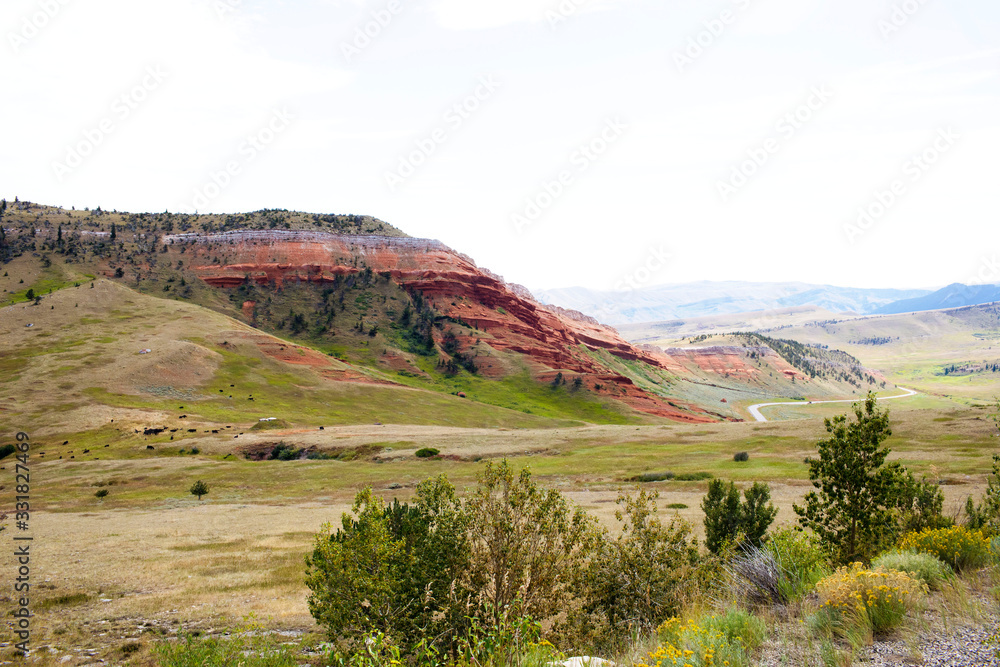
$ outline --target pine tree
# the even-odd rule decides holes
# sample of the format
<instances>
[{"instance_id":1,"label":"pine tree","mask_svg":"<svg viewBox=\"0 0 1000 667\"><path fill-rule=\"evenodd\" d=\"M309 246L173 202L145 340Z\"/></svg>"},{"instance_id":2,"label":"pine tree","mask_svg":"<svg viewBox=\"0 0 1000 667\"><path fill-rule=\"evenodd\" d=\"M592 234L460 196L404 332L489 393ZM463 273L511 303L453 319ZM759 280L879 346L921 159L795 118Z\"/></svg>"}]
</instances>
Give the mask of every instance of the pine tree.
<instances>
[{"instance_id":1,"label":"pine tree","mask_svg":"<svg viewBox=\"0 0 1000 667\"><path fill-rule=\"evenodd\" d=\"M209 488L207 484L200 480L199 480L194 483L190 489L190 493L197 496L197 498L200 502L201 496L209 494Z\"/></svg>"},{"instance_id":2,"label":"pine tree","mask_svg":"<svg viewBox=\"0 0 1000 667\"><path fill-rule=\"evenodd\" d=\"M818 444L819 459L809 459L809 475L816 490L806 495L804 507L792 505L801 525L815 532L836 562L845 564L859 560L867 562L878 550L885 539L894 533L893 509L902 475L902 468L896 463L884 465L890 449L881 445L892 434L887 411L877 409L875 393L870 392L864 402L853 405L854 419L849 422L847 414L825 420L826 430L832 436Z\"/></svg>"}]
</instances>

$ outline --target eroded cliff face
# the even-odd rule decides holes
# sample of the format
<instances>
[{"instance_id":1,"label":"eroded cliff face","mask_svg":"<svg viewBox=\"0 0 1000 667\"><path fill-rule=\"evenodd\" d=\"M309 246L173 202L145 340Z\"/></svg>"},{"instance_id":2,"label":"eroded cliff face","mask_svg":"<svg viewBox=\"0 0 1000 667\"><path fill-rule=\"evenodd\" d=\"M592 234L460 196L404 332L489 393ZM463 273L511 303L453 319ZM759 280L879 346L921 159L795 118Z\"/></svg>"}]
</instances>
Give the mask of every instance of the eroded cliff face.
<instances>
[{"instance_id":1,"label":"eroded cliff face","mask_svg":"<svg viewBox=\"0 0 1000 667\"><path fill-rule=\"evenodd\" d=\"M295 282L332 283L336 277L358 273L366 269L389 276L409 292L422 294L436 311L484 333L482 341L496 350L522 354L540 382L560 371L572 381L577 375L588 389L614 397L643 412L682 421L707 422L719 419L696 406L663 399L636 386L632 380L604 364L596 353L605 352L623 360L640 361L667 372L681 369L669 356L637 348L623 339L615 330L580 313L538 304L524 287L506 283L501 277L476 266L473 260L434 240L371 236L348 236L306 231L239 231L216 234L174 235L162 238L168 246L186 245L187 264L203 281L220 288L233 288L249 280L278 287ZM247 303L243 315L251 318L254 305Z\"/></svg>"}]
</instances>

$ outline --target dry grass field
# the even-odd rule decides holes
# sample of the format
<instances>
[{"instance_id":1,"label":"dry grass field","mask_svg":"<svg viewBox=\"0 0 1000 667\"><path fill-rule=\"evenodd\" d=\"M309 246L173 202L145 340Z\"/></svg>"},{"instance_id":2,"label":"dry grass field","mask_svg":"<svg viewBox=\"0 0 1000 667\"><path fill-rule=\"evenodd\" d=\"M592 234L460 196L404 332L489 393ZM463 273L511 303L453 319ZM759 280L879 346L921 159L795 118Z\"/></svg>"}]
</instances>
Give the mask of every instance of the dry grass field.
<instances>
[{"instance_id":1,"label":"dry grass field","mask_svg":"<svg viewBox=\"0 0 1000 667\"><path fill-rule=\"evenodd\" d=\"M91 655L115 662L122 645L137 641L144 646L181 629L209 632L231 627L251 611L275 629L293 632L296 637L319 632L306 608L303 560L323 522L337 522L358 489L370 484L386 498L408 498L418 481L444 472L460 489L473 485L482 458L507 456L519 466L528 465L544 485L557 488L613 529L617 493L636 487L627 478L646 471L705 472L742 483L763 479L771 484L780 524L793 521L791 506L810 488L803 459L824 434L821 419L804 419L780 423L701 426L594 427L534 430L465 429L387 425L265 431L231 440L207 433L186 444L201 446L194 457L159 447L145 457L41 463L33 457L33 533L38 556L33 569L41 585L35 596L35 645L57 658L76 656L66 664L82 664ZM980 496L996 441L985 409L906 410L896 414L892 457L944 483L947 513L956 514L968 495ZM247 461L232 455L238 447L280 441L303 447L363 452L352 460ZM667 481L645 485L660 492L661 515L689 520L701 531L699 504L707 483ZM187 492L194 479L206 480L211 492L200 502ZM413 451L429 444L441 449L443 459L417 460ZM742 449L751 453L748 463L735 463L731 456ZM93 496L98 487L110 490L103 501ZM3 579L14 576L6 559Z\"/></svg>"}]
</instances>

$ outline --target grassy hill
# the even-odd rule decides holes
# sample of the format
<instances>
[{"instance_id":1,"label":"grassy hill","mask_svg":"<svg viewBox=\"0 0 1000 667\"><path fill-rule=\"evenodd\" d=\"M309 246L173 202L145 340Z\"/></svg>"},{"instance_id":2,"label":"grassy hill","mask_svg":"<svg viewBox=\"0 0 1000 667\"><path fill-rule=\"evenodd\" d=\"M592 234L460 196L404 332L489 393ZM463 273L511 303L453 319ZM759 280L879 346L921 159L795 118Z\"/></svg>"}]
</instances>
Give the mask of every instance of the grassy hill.
<instances>
[{"instance_id":1,"label":"grassy hill","mask_svg":"<svg viewBox=\"0 0 1000 667\"><path fill-rule=\"evenodd\" d=\"M7 422L43 435L73 437L75 460L122 455L140 441L134 431L159 426L172 428L149 443L180 448L207 430L247 431L261 418L275 416L302 428L358 423L434 424L459 427L555 427L581 423L581 418L602 423L640 422L642 418L588 395L554 391L517 377L498 381L480 401L397 383L378 370L350 365L334 357L264 333L228 317L193 304L147 296L103 279L49 293L38 306L24 302L0 309L0 334L5 344L0 353L0 411ZM108 453L95 448L107 444L123 450Z\"/></svg>"}]
</instances>

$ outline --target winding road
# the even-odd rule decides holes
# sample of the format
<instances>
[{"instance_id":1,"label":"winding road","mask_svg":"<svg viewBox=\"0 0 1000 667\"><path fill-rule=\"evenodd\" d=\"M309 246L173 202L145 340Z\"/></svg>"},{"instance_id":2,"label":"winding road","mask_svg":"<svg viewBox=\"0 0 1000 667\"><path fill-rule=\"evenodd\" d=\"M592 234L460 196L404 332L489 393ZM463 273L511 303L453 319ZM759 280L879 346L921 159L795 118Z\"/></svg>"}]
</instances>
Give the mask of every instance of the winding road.
<instances>
[{"instance_id":1,"label":"winding road","mask_svg":"<svg viewBox=\"0 0 1000 667\"><path fill-rule=\"evenodd\" d=\"M761 403L749 406L748 409L752 416L759 422L764 422L769 421L760 413L760 408L765 407L779 405L800 405L831 403L854 403L860 399L854 399L843 399L833 400L811 401L806 402L798 401L788 401ZM896 387L907 393L894 396L882 397L877 398L878 401L907 397L917 394L916 391L902 387Z\"/></svg>"}]
</instances>

